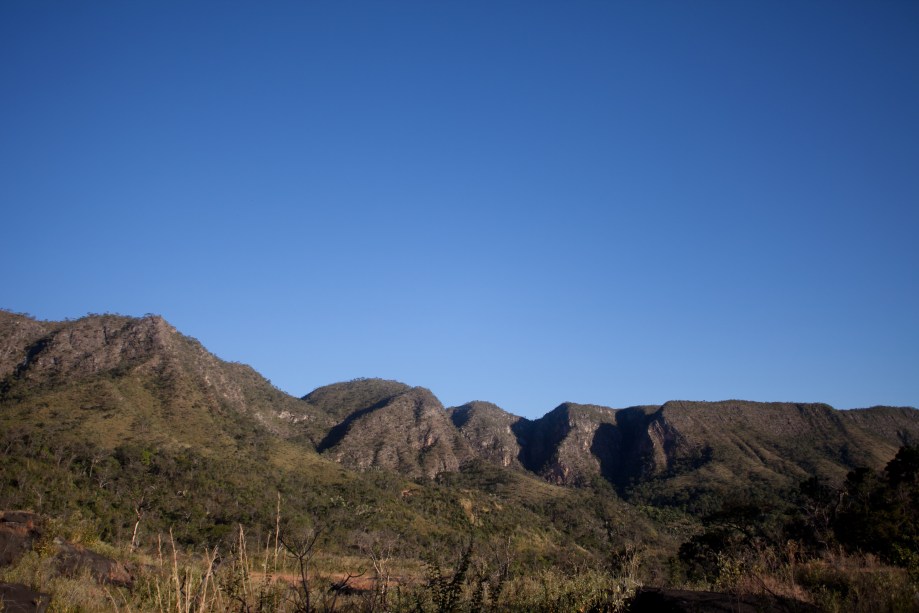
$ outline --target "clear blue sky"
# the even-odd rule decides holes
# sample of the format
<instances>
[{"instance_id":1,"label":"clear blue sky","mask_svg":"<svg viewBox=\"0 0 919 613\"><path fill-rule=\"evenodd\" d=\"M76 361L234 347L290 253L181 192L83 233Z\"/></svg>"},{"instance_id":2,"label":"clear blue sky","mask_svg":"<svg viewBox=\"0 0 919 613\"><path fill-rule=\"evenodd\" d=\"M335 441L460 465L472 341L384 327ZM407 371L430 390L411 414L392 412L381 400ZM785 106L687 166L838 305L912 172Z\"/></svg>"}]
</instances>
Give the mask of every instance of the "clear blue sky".
<instances>
[{"instance_id":1,"label":"clear blue sky","mask_svg":"<svg viewBox=\"0 0 919 613\"><path fill-rule=\"evenodd\" d=\"M300 396L320 385L361 376L393 378L431 388L447 406L483 398L521 415L536 416L565 400L623 406L676 399L825 401L841 408L919 401L919 2L902 2L328 1L218 2L6 0L0 4L0 251L3 263L0 306L47 319L75 318L88 312L159 313L224 359L249 363L284 390Z\"/></svg>"}]
</instances>

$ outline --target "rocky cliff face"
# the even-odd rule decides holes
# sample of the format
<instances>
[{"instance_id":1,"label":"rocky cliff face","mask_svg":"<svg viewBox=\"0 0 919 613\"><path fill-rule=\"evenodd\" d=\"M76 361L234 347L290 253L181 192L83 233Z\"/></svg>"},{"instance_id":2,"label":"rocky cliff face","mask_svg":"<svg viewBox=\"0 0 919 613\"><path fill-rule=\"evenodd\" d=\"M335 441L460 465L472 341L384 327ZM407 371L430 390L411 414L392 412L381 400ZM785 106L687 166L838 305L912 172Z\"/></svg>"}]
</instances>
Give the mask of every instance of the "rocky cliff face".
<instances>
[{"instance_id":1,"label":"rocky cliff face","mask_svg":"<svg viewBox=\"0 0 919 613\"><path fill-rule=\"evenodd\" d=\"M619 433L612 426L615 422L615 411L607 407L564 403L543 417L530 423L522 430L526 443L524 452L525 464L528 469L541 475L551 482L562 485L575 485L587 483L594 477L602 474L602 466L612 450L619 445Z\"/></svg>"},{"instance_id":2,"label":"rocky cliff face","mask_svg":"<svg viewBox=\"0 0 919 613\"><path fill-rule=\"evenodd\" d=\"M449 410L452 422L469 444L477 456L505 468L524 469L521 457L523 448L517 434L530 422L522 418L511 414L490 402L474 401Z\"/></svg>"},{"instance_id":3,"label":"rocky cliff face","mask_svg":"<svg viewBox=\"0 0 919 613\"><path fill-rule=\"evenodd\" d=\"M133 368L147 361L149 367L156 367L173 348L172 336L178 333L160 317L148 317L137 319L106 315L90 317L46 328L40 336L31 338L19 336L18 340L26 340L24 356L12 343L5 349L19 358L13 374L21 379L38 380L84 377L119 368Z\"/></svg>"},{"instance_id":4,"label":"rocky cliff face","mask_svg":"<svg viewBox=\"0 0 919 613\"><path fill-rule=\"evenodd\" d=\"M523 467L559 485L581 485L600 476L623 490L632 485L651 479L664 483L669 480L680 487L688 483L734 486L745 478L756 482L790 485L815 474L838 480L856 466L882 467L903 443L919 441L919 411L908 408L878 408L855 411L839 411L822 404L758 403L739 401L707 402L674 401L661 406L645 406L622 409L565 403L536 421L515 421L514 429Z\"/></svg>"},{"instance_id":5,"label":"rocky cliff face","mask_svg":"<svg viewBox=\"0 0 919 613\"><path fill-rule=\"evenodd\" d=\"M355 412L331 430L319 445L319 451L347 466L361 470L374 468L392 470L411 477L433 477L442 472L457 471L475 455L467 442L452 424L444 407L428 389L412 388L403 393Z\"/></svg>"},{"instance_id":6,"label":"rocky cliff face","mask_svg":"<svg viewBox=\"0 0 919 613\"><path fill-rule=\"evenodd\" d=\"M410 386L400 382L374 378L337 383L321 387L303 397L304 412L301 418L304 433L314 446L320 445L330 430L358 412L380 404L410 390Z\"/></svg>"},{"instance_id":7,"label":"rocky cliff face","mask_svg":"<svg viewBox=\"0 0 919 613\"><path fill-rule=\"evenodd\" d=\"M526 425L522 439L525 443L523 453L528 469L541 475L551 482L562 485L581 485L601 477L621 487L639 478L659 473L666 469L668 456L679 437L669 426L656 419L659 407L634 407L626 409L616 409L595 405L564 403L543 417Z\"/></svg>"},{"instance_id":8,"label":"rocky cliff face","mask_svg":"<svg viewBox=\"0 0 919 613\"><path fill-rule=\"evenodd\" d=\"M16 314L5 311L0 311L0 380L12 375L25 359L23 349L33 346L40 339L54 329L55 324L37 321L28 316Z\"/></svg>"}]
</instances>

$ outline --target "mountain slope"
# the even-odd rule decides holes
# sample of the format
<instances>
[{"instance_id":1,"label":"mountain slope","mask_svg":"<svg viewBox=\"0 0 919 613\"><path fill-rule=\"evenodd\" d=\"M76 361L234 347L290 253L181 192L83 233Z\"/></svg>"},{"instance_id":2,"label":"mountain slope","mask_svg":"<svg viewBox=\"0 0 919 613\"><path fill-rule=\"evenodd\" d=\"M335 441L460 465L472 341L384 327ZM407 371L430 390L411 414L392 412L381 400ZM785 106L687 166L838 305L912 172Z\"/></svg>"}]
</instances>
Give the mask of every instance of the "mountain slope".
<instances>
[{"instance_id":1,"label":"mountain slope","mask_svg":"<svg viewBox=\"0 0 919 613\"><path fill-rule=\"evenodd\" d=\"M487 402L478 401L447 410L429 390L382 379L365 379L327 385L298 400L280 391L248 366L222 361L159 317L133 318L100 314L66 322L41 322L25 316L0 311L0 423L13 432L23 423L39 421L63 439L89 441L110 450L134 439L159 448L188 449L215 456L259 448L261 456L296 465L321 455L351 469L393 471L412 479L461 470L475 460L535 475L560 486L586 486L602 478L622 492L651 489L656 500L676 502L704 493L756 488L787 488L814 474L838 481L855 466L881 467L902 443L919 440L919 410L884 407L843 412L821 404L671 401L663 405L619 409L566 402L535 421L514 416Z\"/></svg>"},{"instance_id":2,"label":"mountain slope","mask_svg":"<svg viewBox=\"0 0 919 613\"><path fill-rule=\"evenodd\" d=\"M899 446L909 444L914 445L919 444L919 431L916 424L917 416L917 410L909 407L895 407L878 406L870 408L844 411L840 415L844 421L850 423L867 432L882 439L889 445Z\"/></svg>"},{"instance_id":3,"label":"mountain slope","mask_svg":"<svg viewBox=\"0 0 919 613\"><path fill-rule=\"evenodd\" d=\"M302 398L306 417L303 425L305 437L315 446L319 446L324 438L332 428L342 423L353 414L379 404L411 389L408 385L400 382L374 378L331 384L316 389Z\"/></svg>"},{"instance_id":4,"label":"mountain slope","mask_svg":"<svg viewBox=\"0 0 919 613\"><path fill-rule=\"evenodd\" d=\"M681 451L711 448L717 458L735 456L751 473L772 472L803 477L816 473L840 476L853 467L863 465L880 467L894 455L901 442L891 438L883 429L871 430L882 414L876 410L868 410L859 421L825 404L757 403L737 401L711 402L669 402L662 407L656 420L681 438L678 442L662 437L657 441L656 449L673 442L671 450L661 453L655 471L664 472ZM919 434L919 415L915 410L903 417L903 427Z\"/></svg>"},{"instance_id":5,"label":"mountain slope","mask_svg":"<svg viewBox=\"0 0 919 613\"><path fill-rule=\"evenodd\" d=\"M469 444L478 457L503 467L524 469L521 457L523 450L522 441L517 437L522 425L530 421L511 414L490 402L474 401L448 410L452 422Z\"/></svg>"},{"instance_id":6,"label":"mountain slope","mask_svg":"<svg viewBox=\"0 0 919 613\"><path fill-rule=\"evenodd\" d=\"M866 410L852 414L822 404L758 403L731 400L719 402L667 402L658 411L648 412L644 423L632 430L637 452L631 456L636 468L619 480L620 485L638 485L637 491L661 503L682 503L714 495L716 500L740 491L754 495L797 487L798 483L814 475L838 482L853 468L863 466L879 469L896 454L902 438L919 436L919 411L908 409L893 412L884 408Z\"/></svg>"},{"instance_id":7,"label":"mountain slope","mask_svg":"<svg viewBox=\"0 0 919 613\"><path fill-rule=\"evenodd\" d=\"M409 477L433 477L442 472L456 471L476 455L453 425L447 412L439 401L428 389L412 388L400 394L354 412L328 432L317 448L320 452L350 467L363 470L372 468L392 470Z\"/></svg>"},{"instance_id":8,"label":"mountain slope","mask_svg":"<svg viewBox=\"0 0 919 613\"><path fill-rule=\"evenodd\" d=\"M0 372L0 401L15 402L20 416L31 411L53 422L67 405L76 405L82 410L68 419L68 434L113 447L119 442L143 435L161 439L162 444L210 449L214 447L233 447L254 430L284 435L290 431L291 417L304 415L302 403L276 389L247 365L223 362L205 350L196 340L182 335L160 317L150 316L138 319L111 315L90 316L73 321L53 323L36 322L28 317L5 314L0 326L2 365Z\"/></svg>"},{"instance_id":9,"label":"mountain slope","mask_svg":"<svg viewBox=\"0 0 919 613\"><path fill-rule=\"evenodd\" d=\"M279 494L285 518L311 517L329 525L327 547L345 550L354 532L377 531L399 535L401 555L418 556L434 544L459 543L475 528L483 531L482 546L500 534L515 534L532 549L534 557L556 556L590 559L592 554L563 531L577 525L586 539L596 520L593 508L579 502L590 494L555 487L527 474L496 468L464 475L461 489L428 479L473 461L474 455L444 408L430 391L375 379L328 386L300 400L282 393L247 366L223 362L158 317L89 316L72 322L39 322L21 315L0 314L0 508L29 508L90 523L104 539L121 542L132 537L134 522L142 517L139 539L148 541L173 530L178 543L215 545L242 525L255 529L273 527ZM563 521L542 514L546 506L577 509ZM322 456L304 436L307 428L321 433ZM650 533L647 523L632 512L633 524ZM379 469L367 472L348 470L349 466ZM394 471L420 479L414 484Z\"/></svg>"}]
</instances>

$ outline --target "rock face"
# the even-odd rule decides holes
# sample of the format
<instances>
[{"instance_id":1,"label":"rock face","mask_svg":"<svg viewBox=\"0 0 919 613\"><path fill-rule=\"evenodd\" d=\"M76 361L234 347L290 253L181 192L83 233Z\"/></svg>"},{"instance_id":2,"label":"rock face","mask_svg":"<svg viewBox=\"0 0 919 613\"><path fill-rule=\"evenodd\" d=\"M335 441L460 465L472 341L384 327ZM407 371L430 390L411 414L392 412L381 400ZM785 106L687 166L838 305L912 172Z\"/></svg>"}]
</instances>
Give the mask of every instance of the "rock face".
<instances>
[{"instance_id":1,"label":"rock face","mask_svg":"<svg viewBox=\"0 0 919 613\"><path fill-rule=\"evenodd\" d=\"M583 485L600 476L623 490L648 478L664 482L671 480L676 488L702 481L706 487L733 486L742 478L764 483L792 485L815 474L838 480L856 466L882 467L902 444L919 441L919 410L885 407L843 412L823 404L757 403L741 401L705 402L673 401L661 406L642 406L623 409L565 403L534 422L509 416L476 421L473 406L453 412L454 421L480 456L499 464L515 453L523 468L559 485ZM515 437L506 436L507 423ZM497 440L495 432L504 433Z\"/></svg>"},{"instance_id":2,"label":"rock face","mask_svg":"<svg viewBox=\"0 0 919 613\"><path fill-rule=\"evenodd\" d=\"M562 485L583 485L602 472L601 464L619 443L619 433L615 429L615 411L607 407L569 403L563 403L540 419L517 427L524 442L524 464L528 470L538 473L551 482Z\"/></svg>"},{"instance_id":3,"label":"rock face","mask_svg":"<svg viewBox=\"0 0 919 613\"><path fill-rule=\"evenodd\" d=\"M0 512L0 567L13 564L23 555L32 549L33 544L40 535L37 526L38 516L32 513L21 511Z\"/></svg>"},{"instance_id":4,"label":"rock face","mask_svg":"<svg viewBox=\"0 0 919 613\"><path fill-rule=\"evenodd\" d=\"M36 338L29 338L23 335L13 336L10 341L27 340L26 352L15 368L15 374L20 378L28 380L55 379L66 377L77 378L115 369L135 366L152 359L156 360L156 366L168 350L177 332L161 318L153 316L136 319L108 315L89 317L74 321L47 327L46 333ZM27 323L21 323L13 329L32 327ZM7 344L5 353L15 354Z\"/></svg>"},{"instance_id":5,"label":"rock face","mask_svg":"<svg viewBox=\"0 0 919 613\"><path fill-rule=\"evenodd\" d=\"M410 390L410 386L400 382L374 378L332 384L318 388L302 398L304 405L303 412L305 416L304 432L314 445L319 445L331 429L350 417L354 413L380 404Z\"/></svg>"},{"instance_id":6,"label":"rock face","mask_svg":"<svg viewBox=\"0 0 919 613\"><path fill-rule=\"evenodd\" d=\"M61 574L67 576L79 576L86 572L99 582L127 587L133 585L133 576L122 563L89 550L82 546L57 538L45 537L52 548L55 569ZM0 515L0 567L14 564L25 554L33 549L47 533L41 517L34 513L23 511L2 511Z\"/></svg>"},{"instance_id":7,"label":"rock face","mask_svg":"<svg viewBox=\"0 0 919 613\"><path fill-rule=\"evenodd\" d=\"M45 593L37 592L22 584L0 583L0 602L3 606L2 610L7 613L44 613L50 604L51 600L51 596Z\"/></svg>"},{"instance_id":8,"label":"rock face","mask_svg":"<svg viewBox=\"0 0 919 613\"><path fill-rule=\"evenodd\" d=\"M474 401L461 406L449 409L450 418L477 456L500 466L508 468L524 469L521 457L523 448L518 435L529 421L509 413L490 402Z\"/></svg>"},{"instance_id":9,"label":"rock face","mask_svg":"<svg viewBox=\"0 0 919 613\"><path fill-rule=\"evenodd\" d=\"M100 583L116 585L122 587L129 587L133 586L134 578L125 565L120 562L94 552L79 545L56 539L55 543L58 549L55 559L55 566L61 574L69 576L79 576L86 572Z\"/></svg>"},{"instance_id":10,"label":"rock face","mask_svg":"<svg viewBox=\"0 0 919 613\"><path fill-rule=\"evenodd\" d=\"M33 346L39 339L46 335L58 325L50 322L40 322L24 315L20 315L0 310L0 380L12 374L22 362L24 357L22 349Z\"/></svg>"},{"instance_id":11,"label":"rock face","mask_svg":"<svg viewBox=\"0 0 919 613\"><path fill-rule=\"evenodd\" d=\"M523 454L526 468L559 485L582 485L600 477L618 485L624 485L636 478L653 474L665 447L669 449L672 436L666 427L656 422L653 417L657 407L634 407L626 409L616 409L595 405L564 403L540 419L518 426L524 446Z\"/></svg>"},{"instance_id":12,"label":"rock face","mask_svg":"<svg viewBox=\"0 0 919 613\"><path fill-rule=\"evenodd\" d=\"M456 471L475 456L469 445L453 425L446 410L429 390L422 388L412 388L405 392L356 411L330 430L318 447L319 451L350 467L362 470L374 468L393 470L410 477L433 477L442 472Z\"/></svg>"}]
</instances>

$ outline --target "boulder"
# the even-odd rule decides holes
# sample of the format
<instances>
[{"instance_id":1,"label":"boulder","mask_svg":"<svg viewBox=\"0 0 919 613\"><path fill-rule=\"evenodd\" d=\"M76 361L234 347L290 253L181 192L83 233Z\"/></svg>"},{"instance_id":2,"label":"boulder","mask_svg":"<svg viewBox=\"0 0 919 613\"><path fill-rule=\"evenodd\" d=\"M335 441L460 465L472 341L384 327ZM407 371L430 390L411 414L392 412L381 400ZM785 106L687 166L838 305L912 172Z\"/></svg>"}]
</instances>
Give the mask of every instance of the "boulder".
<instances>
[{"instance_id":1,"label":"boulder","mask_svg":"<svg viewBox=\"0 0 919 613\"><path fill-rule=\"evenodd\" d=\"M0 607L4 613L43 613L47 610L51 599L49 594L37 592L22 584L0 583Z\"/></svg>"},{"instance_id":2,"label":"boulder","mask_svg":"<svg viewBox=\"0 0 919 613\"><path fill-rule=\"evenodd\" d=\"M74 576L87 573L99 582L118 586L129 587L133 584L133 578L126 566L122 563L87 549L81 545L56 538L54 544L56 552L54 556L55 567L61 575ZM23 511L0 511L0 567L14 564L26 553L34 547L36 542L42 536L41 519L37 514Z\"/></svg>"},{"instance_id":3,"label":"boulder","mask_svg":"<svg viewBox=\"0 0 919 613\"><path fill-rule=\"evenodd\" d=\"M31 549L35 540L39 537L40 533L36 526L39 522L39 515L23 511L6 511L0 513L0 567L14 564L19 558Z\"/></svg>"},{"instance_id":4,"label":"boulder","mask_svg":"<svg viewBox=\"0 0 919 613\"><path fill-rule=\"evenodd\" d=\"M124 564L75 544L58 539L55 542L58 548L58 552L55 557L56 568L60 574L68 576L76 576L86 572L100 583L124 587L131 587L133 583L133 577Z\"/></svg>"}]
</instances>

